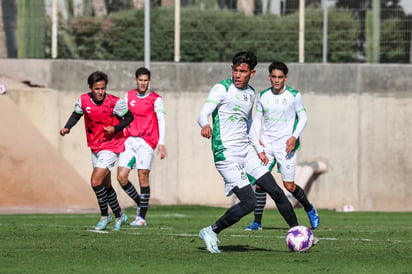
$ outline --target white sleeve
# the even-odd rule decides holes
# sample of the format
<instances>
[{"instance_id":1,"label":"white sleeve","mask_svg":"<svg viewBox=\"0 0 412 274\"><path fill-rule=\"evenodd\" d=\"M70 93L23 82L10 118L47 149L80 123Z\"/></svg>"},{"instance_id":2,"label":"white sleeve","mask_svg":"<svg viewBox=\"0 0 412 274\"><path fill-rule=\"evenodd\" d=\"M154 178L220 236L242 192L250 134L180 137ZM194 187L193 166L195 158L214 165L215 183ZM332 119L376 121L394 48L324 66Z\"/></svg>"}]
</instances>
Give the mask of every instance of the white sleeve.
<instances>
[{"instance_id":1,"label":"white sleeve","mask_svg":"<svg viewBox=\"0 0 412 274\"><path fill-rule=\"evenodd\" d=\"M161 97L159 97L155 100L154 107L154 111L155 111L158 122L159 135L159 139L158 144L165 145L166 127L165 116L165 112L163 102Z\"/></svg>"},{"instance_id":2,"label":"white sleeve","mask_svg":"<svg viewBox=\"0 0 412 274\"><path fill-rule=\"evenodd\" d=\"M209 124L208 119L209 117L223 99L226 93L226 88L221 84L217 84L212 87L212 88L209 93L208 97L205 103L202 108L197 121L200 127L202 128L208 124Z\"/></svg>"},{"instance_id":3,"label":"white sleeve","mask_svg":"<svg viewBox=\"0 0 412 274\"><path fill-rule=\"evenodd\" d=\"M255 148L257 152L258 153L263 152L263 148L259 143L261 132L263 116L263 110L259 99L256 106L256 108L255 117L254 117L251 128L249 133L249 137L252 144Z\"/></svg>"},{"instance_id":4,"label":"white sleeve","mask_svg":"<svg viewBox=\"0 0 412 274\"><path fill-rule=\"evenodd\" d=\"M295 110L298 117L298 122L294 131L293 134L294 137L298 138L302 133L307 124L308 119L305 106L304 106L302 97L300 93L298 93L295 98Z\"/></svg>"},{"instance_id":5,"label":"white sleeve","mask_svg":"<svg viewBox=\"0 0 412 274\"><path fill-rule=\"evenodd\" d=\"M82 107L81 100L79 97L75 104L74 109L74 111L75 113L83 115L83 111Z\"/></svg>"},{"instance_id":6,"label":"white sleeve","mask_svg":"<svg viewBox=\"0 0 412 274\"><path fill-rule=\"evenodd\" d=\"M123 97L116 102L113 113L119 117L122 117L129 111L128 106L124 100Z\"/></svg>"}]
</instances>

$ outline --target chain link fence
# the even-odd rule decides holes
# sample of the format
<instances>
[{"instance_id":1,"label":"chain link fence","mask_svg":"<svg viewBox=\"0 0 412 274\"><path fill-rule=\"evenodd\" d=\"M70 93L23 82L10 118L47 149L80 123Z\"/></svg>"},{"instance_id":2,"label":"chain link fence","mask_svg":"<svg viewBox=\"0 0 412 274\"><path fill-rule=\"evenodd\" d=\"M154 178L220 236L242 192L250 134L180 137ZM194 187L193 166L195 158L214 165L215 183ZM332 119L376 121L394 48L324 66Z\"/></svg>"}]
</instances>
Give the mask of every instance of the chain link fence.
<instances>
[{"instance_id":1,"label":"chain link fence","mask_svg":"<svg viewBox=\"0 0 412 274\"><path fill-rule=\"evenodd\" d=\"M187 62L216 61L228 61L234 51L247 49L256 51L260 61L269 61L275 58L288 62L363 62L386 63L411 63L412 1L408 0L231 0L160 0L154 1L132 0L1 0L0 13L2 19L0 23L0 58L56 58L122 60L143 60L145 2L150 3L150 50L153 61L183 61ZM179 13L180 17L176 17L175 3L180 3ZM302 2L306 8L301 8Z\"/></svg>"}]
</instances>

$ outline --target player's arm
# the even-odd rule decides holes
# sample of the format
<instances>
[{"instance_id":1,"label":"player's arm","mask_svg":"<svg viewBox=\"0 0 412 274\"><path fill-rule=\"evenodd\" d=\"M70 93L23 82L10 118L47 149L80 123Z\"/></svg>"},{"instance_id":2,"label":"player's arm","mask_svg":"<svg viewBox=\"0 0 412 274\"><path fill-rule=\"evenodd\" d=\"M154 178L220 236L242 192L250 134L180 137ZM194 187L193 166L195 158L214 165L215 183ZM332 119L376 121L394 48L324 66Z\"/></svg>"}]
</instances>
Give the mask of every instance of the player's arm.
<instances>
[{"instance_id":1,"label":"player's arm","mask_svg":"<svg viewBox=\"0 0 412 274\"><path fill-rule=\"evenodd\" d=\"M154 105L154 111L155 111L158 123L159 137L159 139L157 147L157 152L160 156L160 159L163 159L167 157L167 152L165 144L166 128L165 116L165 112L162 98L160 97L159 97L155 100Z\"/></svg>"},{"instance_id":2,"label":"player's arm","mask_svg":"<svg viewBox=\"0 0 412 274\"><path fill-rule=\"evenodd\" d=\"M298 93L295 98L295 110L297 117L298 122L293 133L293 135L297 140L302 133L307 124L308 120L306 109L303 103L302 97L300 93Z\"/></svg>"},{"instance_id":3,"label":"player's arm","mask_svg":"<svg viewBox=\"0 0 412 274\"><path fill-rule=\"evenodd\" d=\"M258 100L256 106L256 110L255 114L249 133L249 138L251 143L255 148L258 154L264 151L263 147L260 143L260 138L262 125L263 115L263 108L261 104L260 100Z\"/></svg>"},{"instance_id":4,"label":"player's arm","mask_svg":"<svg viewBox=\"0 0 412 274\"><path fill-rule=\"evenodd\" d=\"M217 85L213 86L209 93L208 97L202 108L197 121L198 123L201 128L201 136L206 138L210 138L212 135L212 128L209 123L208 120L210 115L211 115L223 98L226 92L226 91L224 86L220 84L215 84Z\"/></svg>"},{"instance_id":5,"label":"player's arm","mask_svg":"<svg viewBox=\"0 0 412 274\"><path fill-rule=\"evenodd\" d=\"M300 93L298 93L295 98L295 110L297 118L297 123L294 130L293 135L287 140L286 145L286 153L291 153L296 147L296 142L299 137L302 133L307 124L308 119L307 116L306 109L303 103L302 97Z\"/></svg>"},{"instance_id":6,"label":"player's arm","mask_svg":"<svg viewBox=\"0 0 412 274\"><path fill-rule=\"evenodd\" d=\"M134 119L133 115L129 110L122 118L122 119L118 125L114 126L114 133L118 132L122 130L130 124Z\"/></svg>"},{"instance_id":7,"label":"player's arm","mask_svg":"<svg viewBox=\"0 0 412 274\"><path fill-rule=\"evenodd\" d=\"M134 118L132 114L129 110L127 105L124 99L119 99L116 103L113 112L114 115L120 118L121 118L121 120L119 124L114 126L110 126L104 127L104 130L109 134L113 134L122 130L132 122Z\"/></svg>"},{"instance_id":8,"label":"player's arm","mask_svg":"<svg viewBox=\"0 0 412 274\"><path fill-rule=\"evenodd\" d=\"M79 98L74 107L74 110L63 128L60 131L60 135L63 136L69 133L70 133L71 128L78 122L83 115L83 113L81 105L81 101Z\"/></svg>"}]
</instances>

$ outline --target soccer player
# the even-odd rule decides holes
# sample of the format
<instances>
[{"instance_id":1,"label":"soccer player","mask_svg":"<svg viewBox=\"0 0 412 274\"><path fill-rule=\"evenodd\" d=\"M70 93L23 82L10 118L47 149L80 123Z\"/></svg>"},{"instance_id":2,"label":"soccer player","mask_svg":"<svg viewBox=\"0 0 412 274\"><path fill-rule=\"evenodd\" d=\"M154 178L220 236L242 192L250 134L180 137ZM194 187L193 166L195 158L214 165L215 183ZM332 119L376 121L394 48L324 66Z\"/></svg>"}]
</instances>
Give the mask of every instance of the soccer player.
<instances>
[{"instance_id":1,"label":"soccer player","mask_svg":"<svg viewBox=\"0 0 412 274\"><path fill-rule=\"evenodd\" d=\"M257 150L263 162L268 165L271 171L277 162L282 178L284 187L302 204L307 214L313 229L318 228L320 221L318 214L314 206L309 201L302 188L295 183L296 150L299 149L299 137L303 131L307 123L307 115L301 94L285 84L288 78L288 67L282 62L275 61L269 65L269 79L271 83L271 87L264 90L258 95L256 109L256 113L254 118L250 135L257 145ZM256 186L255 193L256 191L257 206L254 212L254 220L245 230L261 230L262 226L261 222L264 208L266 201L266 193L260 188ZM263 134L260 136L263 121Z\"/></svg>"},{"instance_id":2,"label":"soccer player","mask_svg":"<svg viewBox=\"0 0 412 274\"><path fill-rule=\"evenodd\" d=\"M101 218L94 228L97 230L104 230L112 219L108 212L108 204L116 217L115 222L113 226L113 230L120 230L122 224L126 222L128 218L122 211L118 202L116 193L111 184L111 172L118 158L118 154L124 150L124 144L125 138L122 130L134 119L123 100L106 92L108 81L108 77L104 72L96 71L89 76L87 81L90 89L89 93L82 94L75 104L74 109L65 126L60 131L60 135L64 136L69 133L72 127L84 116L85 128L88 146L91 150L93 169L91 177L91 185L96 195L101 214Z\"/></svg>"},{"instance_id":3,"label":"soccer player","mask_svg":"<svg viewBox=\"0 0 412 274\"><path fill-rule=\"evenodd\" d=\"M136 202L137 208L137 215L134 221L129 224L132 226L147 226L146 214L149 207L150 193L149 176L156 147L161 160L167 158L167 152L165 144L166 127L165 120L165 114L162 97L154 91L148 89L151 82L151 71L144 67L139 67L135 73L135 79L137 88L127 92L124 98L134 118L133 122L125 130L128 137L125 143L125 151L120 154L118 165L118 181L127 194ZM132 168L137 168L138 179L140 186L140 197L133 184L127 179Z\"/></svg>"},{"instance_id":4,"label":"soccer player","mask_svg":"<svg viewBox=\"0 0 412 274\"><path fill-rule=\"evenodd\" d=\"M249 80L255 73L255 68L257 61L255 54L249 51L236 53L232 61L232 77L220 82L212 87L198 117L198 123L201 128L201 137L212 138L212 149L214 157L214 163L217 170L223 178L225 185L225 192L227 196L234 194L239 198L239 203L231 207L218 219L211 225L200 230L199 235L206 245L207 250L212 253L220 253L217 234L239 221L242 217L253 211L256 205L256 198L252 187L247 176L255 178L255 183L267 192L273 198L279 211L290 227L298 225L297 219L292 206L284 193L276 183L272 175L266 166L262 164L255 150L249 143L248 131L251 120L251 115L256 96L255 91L249 84ZM212 126L209 125L208 118L212 115Z\"/></svg>"}]
</instances>

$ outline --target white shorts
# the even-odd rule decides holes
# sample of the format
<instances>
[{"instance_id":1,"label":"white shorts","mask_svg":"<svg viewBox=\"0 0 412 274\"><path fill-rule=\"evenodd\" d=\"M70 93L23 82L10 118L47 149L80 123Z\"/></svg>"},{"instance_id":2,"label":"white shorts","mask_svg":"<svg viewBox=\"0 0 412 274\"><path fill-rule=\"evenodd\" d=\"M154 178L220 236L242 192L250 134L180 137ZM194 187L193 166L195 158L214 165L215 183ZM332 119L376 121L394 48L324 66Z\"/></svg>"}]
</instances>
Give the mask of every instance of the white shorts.
<instances>
[{"instance_id":1,"label":"white shorts","mask_svg":"<svg viewBox=\"0 0 412 274\"><path fill-rule=\"evenodd\" d=\"M242 188L250 184L246 172L244 171L242 163L226 160L215 162L215 166L217 170L223 178L225 185L225 193L227 197L233 194L233 188L237 187Z\"/></svg>"},{"instance_id":2,"label":"white shorts","mask_svg":"<svg viewBox=\"0 0 412 274\"><path fill-rule=\"evenodd\" d=\"M268 167L264 165L264 164L260 159L255 149L250 144L248 153L245 160L245 166L244 168L248 175L251 184L254 184L256 180L263 176L265 174L269 171Z\"/></svg>"},{"instance_id":3,"label":"white shorts","mask_svg":"<svg viewBox=\"0 0 412 274\"><path fill-rule=\"evenodd\" d=\"M152 163L154 155L154 149L149 145L146 142L143 138L131 136L126 139L125 143L125 151L120 154L118 164L119 167L127 167L130 169L136 168L139 169L144 169L151 170L152 166Z\"/></svg>"},{"instance_id":4,"label":"white shorts","mask_svg":"<svg viewBox=\"0 0 412 274\"><path fill-rule=\"evenodd\" d=\"M241 156L235 157L231 157L228 159L223 161L215 162L216 169L221 175L225 183L225 188L226 196L230 196L234 187L242 188L247 185L254 184L254 182L268 172L268 167L264 165L262 161L259 159L257 154L255 150L252 146L248 146L248 152Z\"/></svg>"},{"instance_id":5,"label":"white shorts","mask_svg":"<svg viewBox=\"0 0 412 274\"><path fill-rule=\"evenodd\" d=\"M277 163L280 174L281 172L282 180L288 182L294 182L295 180L296 153L295 150L287 155L286 150L286 144L281 147L275 147L269 143L269 145L265 144L265 148L264 149L266 154L269 159L268 167L269 165L272 169L276 161Z\"/></svg>"},{"instance_id":6,"label":"white shorts","mask_svg":"<svg viewBox=\"0 0 412 274\"><path fill-rule=\"evenodd\" d=\"M91 157L92 155L92 160L93 168L106 168L110 170L108 171L112 171L115 165L115 163L118 158L118 154L111 151L105 150L103 150L97 153L92 152Z\"/></svg>"}]
</instances>

